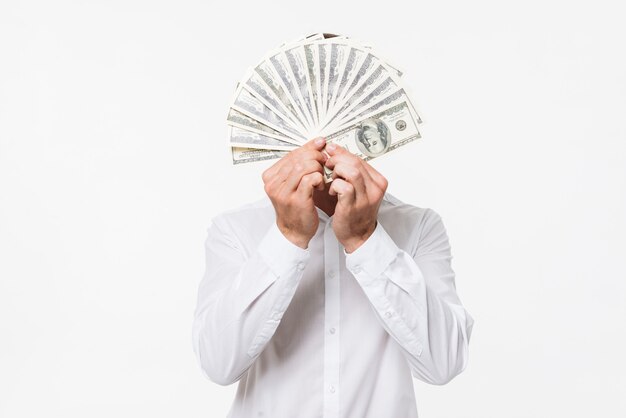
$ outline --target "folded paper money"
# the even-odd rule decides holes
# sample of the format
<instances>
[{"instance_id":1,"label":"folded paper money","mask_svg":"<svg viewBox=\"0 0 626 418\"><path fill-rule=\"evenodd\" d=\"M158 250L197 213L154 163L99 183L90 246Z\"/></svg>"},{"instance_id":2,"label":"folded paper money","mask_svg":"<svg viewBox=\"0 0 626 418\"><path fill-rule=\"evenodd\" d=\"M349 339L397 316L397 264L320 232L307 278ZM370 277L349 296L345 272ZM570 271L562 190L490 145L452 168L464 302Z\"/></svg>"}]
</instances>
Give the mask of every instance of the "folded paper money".
<instances>
[{"instance_id":1,"label":"folded paper money","mask_svg":"<svg viewBox=\"0 0 626 418\"><path fill-rule=\"evenodd\" d=\"M249 69L237 87L227 117L229 128L233 163L237 164L279 158L313 138L322 137L347 149L364 160L375 158L419 138L418 126L421 120L400 81L402 73L374 52L370 47L343 36L319 33L284 44L269 53L257 64ZM330 171L326 170L326 182L333 180Z\"/></svg>"}]
</instances>

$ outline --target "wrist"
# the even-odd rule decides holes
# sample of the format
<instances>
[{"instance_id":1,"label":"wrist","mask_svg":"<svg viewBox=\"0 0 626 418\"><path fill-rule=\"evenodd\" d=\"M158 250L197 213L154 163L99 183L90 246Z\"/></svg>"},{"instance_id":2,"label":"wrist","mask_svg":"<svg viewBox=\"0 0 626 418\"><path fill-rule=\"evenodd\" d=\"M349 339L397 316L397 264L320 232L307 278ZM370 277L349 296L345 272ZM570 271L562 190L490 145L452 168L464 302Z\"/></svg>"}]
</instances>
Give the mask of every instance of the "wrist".
<instances>
[{"instance_id":1,"label":"wrist","mask_svg":"<svg viewBox=\"0 0 626 418\"><path fill-rule=\"evenodd\" d=\"M349 254L353 252L366 242L375 230L377 225L377 220L372 224L371 224L361 233L356 234L348 238L341 241L341 242L345 249L345 252Z\"/></svg>"},{"instance_id":2,"label":"wrist","mask_svg":"<svg viewBox=\"0 0 626 418\"><path fill-rule=\"evenodd\" d=\"M293 230L279 224L277 224L280 231L287 239L295 245L303 249L307 249L311 237L306 236Z\"/></svg>"}]
</instances>

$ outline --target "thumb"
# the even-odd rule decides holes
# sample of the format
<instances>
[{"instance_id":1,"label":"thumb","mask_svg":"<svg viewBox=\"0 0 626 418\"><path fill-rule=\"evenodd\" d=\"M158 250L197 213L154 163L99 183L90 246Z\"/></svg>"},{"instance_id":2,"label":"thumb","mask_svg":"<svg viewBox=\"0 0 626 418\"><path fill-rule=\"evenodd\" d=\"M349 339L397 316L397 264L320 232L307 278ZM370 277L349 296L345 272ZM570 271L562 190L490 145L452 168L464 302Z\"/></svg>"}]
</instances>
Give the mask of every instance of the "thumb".
<instances>
[{"instance_id":1,"label":"thumb","mask_svg":"<svg viewBox=\"0 0 626 418\"><path fill-rule=\"evenodd\" d=\"M302 148L312 149L316 150L320 150L323 149L326 144L326 139L322 137L318 137L313 139L312 139L302 145Z\"/></svg>"}]
</instances>

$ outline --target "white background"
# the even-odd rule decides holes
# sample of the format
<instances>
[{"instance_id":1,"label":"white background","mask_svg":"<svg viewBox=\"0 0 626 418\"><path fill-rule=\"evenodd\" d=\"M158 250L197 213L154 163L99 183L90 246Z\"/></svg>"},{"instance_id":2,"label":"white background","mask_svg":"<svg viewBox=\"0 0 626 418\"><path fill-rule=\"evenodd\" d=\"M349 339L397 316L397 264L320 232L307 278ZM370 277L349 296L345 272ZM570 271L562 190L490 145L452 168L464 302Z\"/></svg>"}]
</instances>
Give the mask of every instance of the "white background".
<instances>
[{"instance_id":1,"label":"white background","mask_svg":"<svg viewBox=\"0 0 626 418\"><path fill-rule=\"evenodd\" d=\"M0 5L0 417L225 417L237 386L221 387L203 378L192 353L191 327L197 287L204 270L204 240L209 220L217 213L263 196L260 172L271 163L232 167L224 118L236 83L248 66L283 41L317 31L340 33L367 41L400 69L425 122L420 140L371 163L391 181L389 191L403 201L440 212L450 236L459 295L476 322L470 346L470 363L466 371L444 387L414 381L420 417L626 417L626 127L626 26L617 1L535 1L329 2L91 1L3 1Z\"/></svg>"}]
</instances>

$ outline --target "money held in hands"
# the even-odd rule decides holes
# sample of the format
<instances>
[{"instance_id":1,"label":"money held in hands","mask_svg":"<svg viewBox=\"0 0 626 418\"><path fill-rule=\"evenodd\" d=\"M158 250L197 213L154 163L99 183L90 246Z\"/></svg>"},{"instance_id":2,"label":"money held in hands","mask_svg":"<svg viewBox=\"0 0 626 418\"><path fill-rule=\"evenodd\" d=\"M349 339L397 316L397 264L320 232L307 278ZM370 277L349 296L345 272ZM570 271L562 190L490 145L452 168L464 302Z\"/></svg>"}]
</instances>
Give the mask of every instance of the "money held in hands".
<instances>
[{"instance_id":1,"label":"money held in hands","mask_svg":"<svg viewBox=\"0 0 626 418\"><path fill-rule=\"evenodd\" d=\"M369 47L344 36L317 34L282 45L268 54L258 63L250 68L237 87L228 115L233 164L238 164L280 158L315 137L322 137L347 149L364 160L375 158L419 138L418 125L422 122L400 81L402 73L379 56ZM326 182L332 181L330 170L325 171Z\"/></svg>"}]
</instances>

